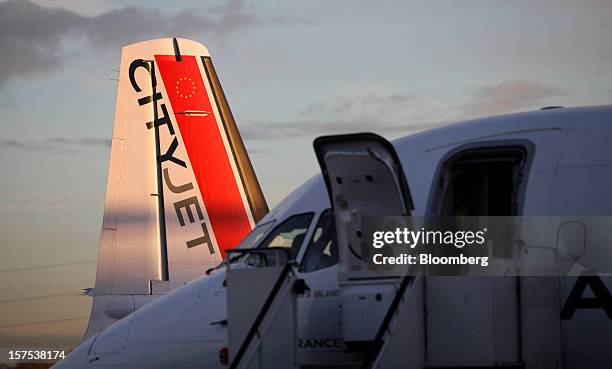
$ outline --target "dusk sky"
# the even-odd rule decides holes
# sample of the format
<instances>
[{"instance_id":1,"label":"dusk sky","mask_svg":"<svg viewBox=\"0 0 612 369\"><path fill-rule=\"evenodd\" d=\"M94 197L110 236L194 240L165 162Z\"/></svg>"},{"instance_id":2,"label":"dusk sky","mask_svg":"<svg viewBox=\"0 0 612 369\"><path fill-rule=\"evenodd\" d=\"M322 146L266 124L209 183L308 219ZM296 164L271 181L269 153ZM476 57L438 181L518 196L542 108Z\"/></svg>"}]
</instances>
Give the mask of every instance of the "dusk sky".
<instances>
[{"instance_id":1,"label":"dusk sky","mask_svg":"<svg viewBox=\"0 0 612 369\"><path fill-rule=\"evenodd\" d=\"M39 0L0 2L0 173L0 348L25 342L60 342L75 346L84 331L92 299L78 295L82 288L93 287L113 123L120 48L127 43L166 36L191 38L207 45L269 204L273 206L298 185L318 171L311 143L317 135L371 130L391 139L432 127L474 117L534 109L552 105L572 106L609 104L612 99L612 1L590 1L255 1L190 1Z\"/></svg>"}]
</instances>

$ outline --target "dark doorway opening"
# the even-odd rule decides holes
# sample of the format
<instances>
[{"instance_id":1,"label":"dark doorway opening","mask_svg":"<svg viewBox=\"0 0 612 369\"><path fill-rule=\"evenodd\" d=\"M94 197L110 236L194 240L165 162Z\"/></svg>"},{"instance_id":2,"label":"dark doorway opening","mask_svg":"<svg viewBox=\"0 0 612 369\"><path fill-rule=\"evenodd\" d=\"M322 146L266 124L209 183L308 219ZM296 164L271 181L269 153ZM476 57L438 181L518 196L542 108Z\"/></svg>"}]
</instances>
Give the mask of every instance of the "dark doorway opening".
<instances>
[{"instance_id":1,"label":"dark doorway opening","mask_svg":"<svg viewBox=\"0 0 612 369\"><path fill-rule=\"evenodd\" d=\"M526 151L520 147L505 147L503 148L485 148L466 150L456 155L447 162L443 169L440 178L439 188L442 195L438 215L443 216L514 216L520 213L519 191L524 178L524 170L526 159Z\"/></svg>"}]
</instances>

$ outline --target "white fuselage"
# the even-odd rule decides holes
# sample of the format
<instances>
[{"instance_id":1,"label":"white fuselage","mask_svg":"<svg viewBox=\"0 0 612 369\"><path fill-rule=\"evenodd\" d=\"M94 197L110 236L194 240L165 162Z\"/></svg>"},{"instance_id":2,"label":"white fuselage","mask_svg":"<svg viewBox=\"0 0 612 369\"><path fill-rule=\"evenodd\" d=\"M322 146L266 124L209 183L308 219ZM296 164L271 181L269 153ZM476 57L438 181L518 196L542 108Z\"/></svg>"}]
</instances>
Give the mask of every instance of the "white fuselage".
<instances>
[{"instance_id":1,"label":"white fuselage","mask_svg":"<svg viewBox=\"0 0 612 369\"><path fill-rule=\"evenodd\" d=\"M547 110L480 119L407 136L394 142L410 187L415 207L413 215L428 215L434 202L434 184L445 159L462 148L528 142L532 149L528 177L522 197L521 215L612 215L612 106L583 108ZM144 306L83 343L56 368L94 368L110 366L114 368L221 368L218 351L227 345L227 327L220 324L210 324L227 318L225 280L225 268L220 268L209 275L203 276ZM339 297L336 265L299 275L309 286L312 292L298 298L299 362L306 363L352 361L356 356L346 353L341 337ZM495 314L487 299L482 297L482 290L494 285L493 279L448 281L433 278L426 288L449 289L449 298L454 298L452 291L466 290L462 298L473 299L463 304L436 306L434 301L427 306L431 314L463 317L465 322L471 322L474 334L466 338L451 329L430 333L429 366L443 366L463 361L462 355L467 357L466 365L480 365L480 362L469 362L470 350L498 350L485 334L490 324L494 324ZM550 326L562 326L553 339L562 341L563 368L579 368L594 356L594 366L607 355L612 361L612 321L602 312L580 312L575 319L565 321L541 319L537 311L527 309L521 317L523 326L529 326L546 334ZM292 193L267 215L259 224L272 220L278 224L295 214L313 212L314 216L297 257L299 263L303 258L319 217L330 205L322 178L318 175ZM540 348L535 342L520 341L523 362L535 362ZM559 278L560 294L562 301L572 288L575 278ZM453 347L449 352L432 344L437 335L444 335L448 346ZM466 286L471 283L478 286L479 291L471 291ZM530 298L527 283L523 287L525 298ZM550 363L540 363L533 367L547 367Z\"/></svg>"}]
</instances>

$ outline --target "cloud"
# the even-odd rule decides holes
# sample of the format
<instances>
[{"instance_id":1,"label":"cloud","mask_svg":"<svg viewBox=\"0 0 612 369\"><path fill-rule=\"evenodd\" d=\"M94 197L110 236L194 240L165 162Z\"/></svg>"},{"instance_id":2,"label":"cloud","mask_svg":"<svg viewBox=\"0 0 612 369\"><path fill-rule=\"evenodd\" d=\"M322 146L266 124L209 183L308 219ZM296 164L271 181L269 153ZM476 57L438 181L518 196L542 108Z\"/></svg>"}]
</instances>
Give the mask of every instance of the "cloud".
<instances>
[{"instance_id":1,"label":"cloud","mask_svg":"<svg viewBox=\"0 0 612 369\"><path fill-rule=\"evenodd\" d=\"M54 8L44 7L29 1L10 0L0 3L0 47L4 51L0 61L0 88L12 76L26 77L56 68L61 64L62 42L71 36L81 37L94 48L108 48L117 49L128 43L154 37L166 37L170 35L189 37L204 32L221 41L230 35L239 31L262 25L285 25L305 23L304 19L298 17L282 16L268 18L257 15L249 10L241 0L230 0L223 5L207 9L204 15L197 11L182 11L175 14L167 14L157 9L142 7L126 7L105 12L95 16L84 16L75 12L59 7Z\"/></svg>"},{"instance_id":2,"label":"cloud","mask_svg":"<svg viewBox=\"0 0 612 369\"><path fill-rule=\"evenodd\" d=\"M76 151L76 148L80 146L83 147L91 146L98 147L110 147L111 141L112 140L93 137L74 138L58 137L37 141L6 140L0 143L0 148L5 149L16 149L34 151L52 152L61 153L67 153Z\"/></svg>"},{"instance_id":3,"label":"cloud","mask_svg":"<svg viewBox=\"0 0 612 369\"><path fill-rule=\"evenodd\" d=\"M466 104L446 105L432 98L413 93L409 94L394 93L390 94L378 94L372 93L342 96L329 102L316 102L309 105L297 115L295 120L280 122L269 122L257 120L244 120L239 128L245 137L252 140L263 140L294 137L304 137L318 135L369 131L384 134L407 134L470 118L479 117L532 109L542 106L546 99L568 95L564 91L554 86L516 79L504 81L494 85L486 85L477 89Z\"/></svg>"},{"instance_id":4,"label":"cloud","mask_svg":"<svg viewBox=\"0 0 612 369\"><path fill-rule=\"evenodd\" d=\"M313 120L295 120L297 121L278 122L246 121L244 125L239 129L245 138L253 140L265 140L283 138L314 136L329 134L334 134L364 132L391 133L409 133L439 126L445 124L444 122L432 123L411 124L402 126L387 124L383 121L355 120L325 120L321 121Z\"/></svg>"},{"instance_id":5,"label":"cloud","mask_svg":"<svg viewBox=\"0 0 612 369\"><path fill-rule=\"evenodd\" d=\"M348 96L343 96L326 103L318 102L311 104L298 114L298 118L292 121L278 122L268 122L257 120L244 120L239 128L246 139L263 140L294 137L301 137L318 135L370 131L389 134L413 132L441 125L445 121L442 116L446 110L440 106L432 99L423 97L416 94L378 94L371 93Z\"/></svg>"},{"instance_id":6,"label":"cloud","mask_svg":"<svg viewBox=\"0 0 612 369\"><path fill-rule=\"evenodd\" d=\"M463 106L463 117L477 117L505 113L514 112L519 110L532 109L541 105L544 100L553 97L558 97L567 95L564 91L554 86L541 84L518 79L504 81L495 85L488 85L480 87L469 102Z\"/></svg>"},{"instance_id":7,"label":"cloud","mask_svg":"<svg viewBox=\"0 0 612 369\"><path fill-rule=\"evenodd\" d=\"M253 155L265 154L269 154L272 153L268 150L257 148L247 148L247 150L248 154Z\"/></svg>"},{"instance_id":8,"label":"cloud","mask_svg":"<svg viewBox=\"0 0 612 369\"><path fill-rule=\"evenodd\" d=\"M29 0L32 2L47 7L61 7L75 12L84 15L92 16L101 14L112 9L112 3L107 0L89 0L85 1L81 0Z\"/></svg>"},{"instance_id":9,"label":"cloud","mask_svg":"<svg viewBox=\"0 0 612 369\"><path fill-rule=\"evenodd\" d=\"M63 36L68 34L83 25L83 18L72 12L60 8L52 9L47 9L26 1L11 1L0 4L0 47L3 51L0 60L0 87L12 75L23 77L28 76L34 72L43 72L57 67L60 61L58 49Z\"/></svg>"}]
</instances>

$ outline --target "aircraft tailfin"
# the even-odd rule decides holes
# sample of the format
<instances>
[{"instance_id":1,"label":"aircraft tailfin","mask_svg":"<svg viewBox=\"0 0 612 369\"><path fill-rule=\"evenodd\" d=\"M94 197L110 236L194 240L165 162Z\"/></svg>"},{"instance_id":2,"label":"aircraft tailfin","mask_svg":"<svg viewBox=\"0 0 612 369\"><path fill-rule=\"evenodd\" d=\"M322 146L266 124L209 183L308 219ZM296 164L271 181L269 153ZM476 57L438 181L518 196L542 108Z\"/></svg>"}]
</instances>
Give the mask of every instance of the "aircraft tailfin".
<instances>
[{"instance_id":1,"label":"aircraft tailfin","mask_svg":"<svg viewBox=\"0 0 612 369\"><path fill-rule=\"evenodd\" d=\"M199 43L187 39L166 38L131 44L122 49L116 108L93 307L87 336L103 328L110 313L112 320L123 315L121 311L139 308L138 298L163 294L203 274L205 270L218 264L227 250L235 247L238 243L269 210L206 47Z\"/></svg>"}]
</instances>

